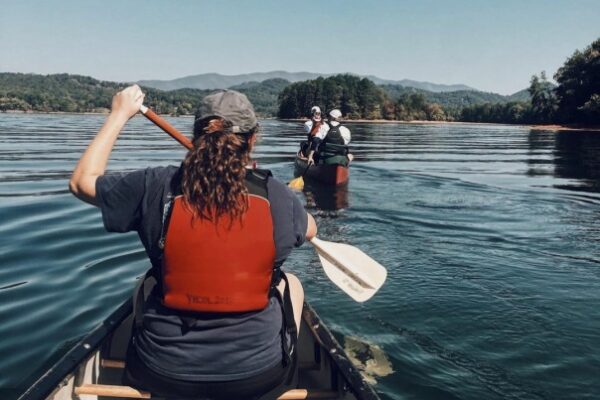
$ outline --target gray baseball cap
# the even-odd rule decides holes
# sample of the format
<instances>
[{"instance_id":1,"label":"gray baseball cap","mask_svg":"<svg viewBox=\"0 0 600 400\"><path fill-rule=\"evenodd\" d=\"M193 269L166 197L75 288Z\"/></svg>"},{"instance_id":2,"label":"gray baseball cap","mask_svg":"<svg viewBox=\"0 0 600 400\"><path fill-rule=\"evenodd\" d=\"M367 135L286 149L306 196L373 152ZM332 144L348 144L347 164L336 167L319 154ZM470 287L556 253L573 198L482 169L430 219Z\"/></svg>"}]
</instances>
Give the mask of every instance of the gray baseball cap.
<instances>
[{"instance_id":1,"label":"gray baseball cap","mask_svg":"<svg viewBox=\"0 0 600 400\"><path fill-rule=\"evenodd\" d=\"M221 117L232 123L232 131L235 133L244 133L248 132L257 126L258 122L252 105L245 95L233 90L223 90L207 96L203 98L199 107L195 115L196 120L202 119L213 116Z\"/></svg>"}]
</instances>

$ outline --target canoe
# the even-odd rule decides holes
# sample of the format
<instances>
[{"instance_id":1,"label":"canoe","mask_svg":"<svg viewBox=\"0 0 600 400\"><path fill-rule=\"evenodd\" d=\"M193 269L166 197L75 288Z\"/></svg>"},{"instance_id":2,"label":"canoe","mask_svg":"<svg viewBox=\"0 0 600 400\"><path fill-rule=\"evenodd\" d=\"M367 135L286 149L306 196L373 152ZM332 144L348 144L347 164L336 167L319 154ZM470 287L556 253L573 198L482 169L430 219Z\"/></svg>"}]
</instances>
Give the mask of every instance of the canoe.
<instances>
[{"instance_id":1,"label":"canoe","mask_svg":"<svg viewBox=\"0 0 600 400\"><path fill-rule=\"evenodd\" d=\"M338 185L334 186L325 184L316 181L308 180L304 183L303 192L306 198L306 207L315 207L323 211L334 211L350 207L349 206L348 193L348 183Z\"/></svg>"},{"instance_id":2,"label":"canoe","mask_svg":"<svg viewBox=\"0 0 600 400\"><path fill-rule=\"evenodd\" d=\"M345 166L337 164L316 164L307 169L308 165L306 158L297 155L295 161L295 177L302 176L306 179L311 179L325 184L334 185L340 185L349 181L349 168Z\"/></svg>"},{"instance_id":3,"label":"canoe","mask_svg":"<svg viewBox=\"0 0 600 400\"><path fill-rule=\"evenodd\" d=\"M18 400L85 400L133 398L152 398L151 393L120 385L126 349L130 337L133 318L132 311L132 301L128 300L88 335L72 346L65 355L46 370L38 374L39 378L20 396ZM375 391L363 378L332 334L309 304L305 302L298 346L298 388L287 391L277 399L311 399L375 400L379 398Z\"/></svg>"}]
</instances>

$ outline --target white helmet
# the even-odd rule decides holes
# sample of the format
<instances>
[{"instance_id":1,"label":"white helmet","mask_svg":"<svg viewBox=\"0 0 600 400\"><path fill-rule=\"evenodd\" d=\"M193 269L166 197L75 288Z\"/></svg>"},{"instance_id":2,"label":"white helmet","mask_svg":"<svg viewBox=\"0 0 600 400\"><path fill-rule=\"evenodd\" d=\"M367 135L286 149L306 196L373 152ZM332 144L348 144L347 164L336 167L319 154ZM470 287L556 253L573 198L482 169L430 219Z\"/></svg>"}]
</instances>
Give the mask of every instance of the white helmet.
<instances>
[{"instance_id":1,"label":"white helmet","mask_svg":"<svg viewBox=\"0 0 600 400\"><path fill-rule=\"evenodd\" d=\"M336 120L342 117L342 114L340 110L338 109L334 109L329 112L329 115L331 118Z\"/></svg>"},{"instance_id":2,"label":"white helmet","mask_svg":"<svg viewBox=\"0 0 600 400\"><path fill-rule=\"evenodd\" d=\"M321 111L320 107L317 106L313 106L311 109L311 115L314 115L316 113L321 113Z\"/></svg>"}]
</instances>

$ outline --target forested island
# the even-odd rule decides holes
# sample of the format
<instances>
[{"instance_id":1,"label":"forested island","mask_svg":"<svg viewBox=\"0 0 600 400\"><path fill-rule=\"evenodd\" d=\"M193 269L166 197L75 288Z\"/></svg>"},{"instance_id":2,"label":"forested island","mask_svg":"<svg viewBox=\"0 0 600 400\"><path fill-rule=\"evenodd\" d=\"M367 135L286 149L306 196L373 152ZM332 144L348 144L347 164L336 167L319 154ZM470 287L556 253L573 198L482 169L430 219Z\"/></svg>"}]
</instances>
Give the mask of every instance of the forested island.
<instances>
[{"instance_id":1,"label":"forested island","mask_svg":"<svg viewBox=\"0 0 600 400\"><path fill-rule=\"evenodd\" d=\"M228 88L245 93L253 103L259 116L292 119L305 117L314 104L325 110L339 108L346 119L414 121L452 121L530 124L577 124L600 125L600 38L582 51L577 50L554 75L556 85L549 82L544 72L532 77L529 88L508 96L471 90L460 90L449 92L433 92L406 86L386 84L378 85L369 79L345 74L292 83L284 79L278 78L240 84ZM66 74L44 75L9 73L0 73L0 111L73 112L108 112L113 94L129 84L96 80L90 77ZM192 115L201 99L215 90L189 89L161 90L143 86L147 104L159 113L175 115Z\"/></svg>"}]
</instances>

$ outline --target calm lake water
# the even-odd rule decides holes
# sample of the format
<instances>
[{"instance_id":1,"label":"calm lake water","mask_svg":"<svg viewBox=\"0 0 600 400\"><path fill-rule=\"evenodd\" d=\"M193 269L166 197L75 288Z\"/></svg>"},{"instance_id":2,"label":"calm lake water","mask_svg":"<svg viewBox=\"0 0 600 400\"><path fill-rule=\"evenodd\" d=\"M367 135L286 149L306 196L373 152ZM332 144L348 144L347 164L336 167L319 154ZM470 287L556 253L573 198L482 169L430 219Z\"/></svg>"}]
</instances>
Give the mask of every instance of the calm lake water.
<instances>
[{"instance_id":1,"label":"calm lake water","mask_svg":"<svg viewBox=\"0 0 600 400\"><path fill-rule=\"evenodd\" d=\"M370 302L357 304L333 286L323 274L313 250L307 245L295 252L286 265L304 282L307 298L342 342L361 342L384 351L394 373L377 377L376 390L386 399L598 399L600 393L600 133L560 133L531 131L522 127L487 125L363 125L350 125L356 157L348 187L335 193L312 187L298 195L316 217L322 239L355 244L388 268L388 282ZM136 280L149 266L135 234L106 234L99 211L74 199L67 191L67 180L79 156L104 121L101 115L22 115L0 114L0 367L0 399L12 399L51 356L62 353L69 344L92 329L129 296ZM185 152L173 141L143 118L134 118L127 126L112 155L109 170L116 171L179 163ZM300 124L264 120L262 138L255 155L261 167L271 168L275 176L287 182L293 175L293 155L303 135ZM172 118L171 123L187 133L191 127L191 118Z\"/></svg>"}]
</instances>

